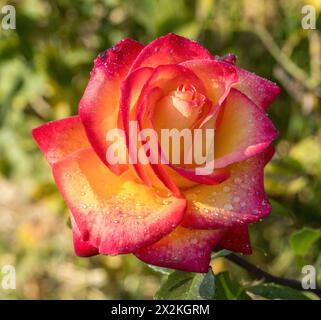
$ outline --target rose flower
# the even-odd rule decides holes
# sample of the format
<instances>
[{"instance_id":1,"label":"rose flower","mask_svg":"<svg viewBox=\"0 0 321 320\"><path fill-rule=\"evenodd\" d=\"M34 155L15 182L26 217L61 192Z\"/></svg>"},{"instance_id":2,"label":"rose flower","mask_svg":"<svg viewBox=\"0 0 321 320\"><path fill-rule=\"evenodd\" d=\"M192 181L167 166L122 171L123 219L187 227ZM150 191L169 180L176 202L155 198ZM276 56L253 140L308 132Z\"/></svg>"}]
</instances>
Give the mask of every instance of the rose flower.
<instances>
[{"instance_id":1,"label":"rose flower","mask_svg":"<svg viewBox=\"0 0 321 320\"><path fill-rule=\"evenodd\" d=\"M155 40L146 46L130 39L123 40L96 58L89 82L79 105L79 115L47 123L33 130L33 136L51 166L56 184L70 210L75 252L80 256L90 256L98 254L114 255L132 253L144 262L159 266L195 272L207 272L212 250L218 247L246 254L251 254L248 224L256 222L269 213L271 208L264 191L263 180L263 168L273 155L273 149L270 145L277 135L276 129L264 111L279 94L279 88L273 83L235 66L235 59L233 55L223 57L213 56L198 43L173 34L169 34ZM196 136L196 129L202 132L211 129L211 142L214 146L206 174L198 172L205 166L194 159L189 163L184 162L183 155L186 151L199 148L204 152L204 136ZM190 130L192 139L189 143L167 144L167 151L163 150L162 129ZM138 133L144 129L153 130L156 134L156 147L151 148L148 141L154 140ZM113 149L117 140L125 147L125 152ZM117 161L108 155L119 152L124 161ZM136 123L138 131L133 134L130 129L130 123ZM116 129L117 133L113 142L107 136ZM139 157L133 150L132 145L137 145Z\"/></svg>"}]
</instances>

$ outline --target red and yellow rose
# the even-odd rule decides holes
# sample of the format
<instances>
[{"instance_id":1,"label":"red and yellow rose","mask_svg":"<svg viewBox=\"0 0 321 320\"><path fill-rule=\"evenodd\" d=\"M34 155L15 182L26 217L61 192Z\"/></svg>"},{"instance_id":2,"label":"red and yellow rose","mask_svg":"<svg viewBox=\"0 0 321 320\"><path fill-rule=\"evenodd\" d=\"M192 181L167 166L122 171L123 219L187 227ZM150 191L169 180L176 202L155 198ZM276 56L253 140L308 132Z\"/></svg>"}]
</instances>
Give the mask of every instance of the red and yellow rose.
<instances>
[{"instance_id":1,"label":"red and yellow rose","mask_svg":"<svg viewBox=\"0 0 321 320\"><path fill-rule=\"evenodd\" d=\"M214 57L198 43L173 34L169 34L155 40L146 46L130 39L126 39L99 55L95 61L89 82L79 105L79 115L45 124L33 130L33 136L52 167L54 179L70 210L75 251L78 256L89 256L99 254L111 255L132 253L145 262L159 266L197 272L207 272L211 253L216 246L247 254L251 253L248 224L256 222L270 212L270 207L264 191L263 180L263 168L273 155L271 144L278 134L264 111L279 94L279 88L271 82L235 66L233 56L222 58ZM190 129L197 128L201 129L212 128L215 132L215 169L208 175L195 175L195 165L144 163L127 164L111 163L105 155L111 141L106 140L106 134L110 129L117 128L124 130L127 145L138 137L129 135L128 123L136 120L140 128L152 128L158 131L164 128Z\"/></svg>"}]
</instances>

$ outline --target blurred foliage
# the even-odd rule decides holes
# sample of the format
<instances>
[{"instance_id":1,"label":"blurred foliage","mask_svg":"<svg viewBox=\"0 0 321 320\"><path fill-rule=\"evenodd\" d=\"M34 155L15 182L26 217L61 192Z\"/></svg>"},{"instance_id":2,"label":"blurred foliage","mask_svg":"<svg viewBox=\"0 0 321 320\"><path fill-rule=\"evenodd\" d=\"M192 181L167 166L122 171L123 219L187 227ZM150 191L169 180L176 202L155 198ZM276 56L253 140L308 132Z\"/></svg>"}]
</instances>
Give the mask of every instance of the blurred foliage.
<instances>
[{"instance_id":1,"label":"blurred foliage","mask_svg":"<svg viewBox=\"0 0 321 320\"><path fill-rule=\"evenodd\" d=\"M53 0L0 1L0 7L7 3L15 5L17 30L0 30L0 266L13 263L17 269L17 289L12 291L0 290L0 298L116 298L127 299L152 297L160 284L160 275L131 256L82 259L73 256L70 229L65 225L67 210L54 185L49 168L31 137L31 129L47 121L77 113L77 105L88 80L94 57L124 37L130 37L146 43L165 33L174 32L199 41L214 54L235 53L238 57L238 65L278 82L284 91L269 110L269 114L281 134L275 144L277 153L266 171L266 188L274 206L271 216L251 228L254 254L248 259L275 275L300 279L302 265L315 264L321 282L321 256L319 235L321 224L321 41L321 0L292 0L236 0L230 1L212 0L135 0L131 1L109 0ZM251 284L251 277L243 270L221 258L213 264L215 273L222 272L216 283L231 285L231 292L240 292L236 286ZM315 6L317 13L317 30L303 30L301 26L301 6L309 3ZM271 298L263 286L251 290L256 295ZM273 288L274 292L284 293L280 288Z\"/></svg>"}]
</instances>

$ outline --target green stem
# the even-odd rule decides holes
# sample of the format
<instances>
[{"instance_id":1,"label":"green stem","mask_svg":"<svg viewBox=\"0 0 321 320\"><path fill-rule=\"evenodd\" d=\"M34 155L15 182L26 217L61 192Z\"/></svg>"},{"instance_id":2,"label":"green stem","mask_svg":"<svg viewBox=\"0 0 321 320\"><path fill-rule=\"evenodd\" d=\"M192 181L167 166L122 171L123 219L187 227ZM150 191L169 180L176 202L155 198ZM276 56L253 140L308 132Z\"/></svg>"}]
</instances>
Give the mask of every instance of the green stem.
<instances>
[{"instance_id":1,"label":"green stem","mask_svg":"<svg viewBox=\"0 0 321 320\"><path fill-rule=\"evenodd\" d=\"M231 253L224 257L237 265L241 267L253 275L256 279L260 280L264 280L266 282L274 283L285 286L290 287L294 289L304 291L308 291L312 292L321 298L321 288L317 287L316 289L303 289L301 282L296 280L283 278L272 275L265 271L257 267L251 263L246 260L235 254Z\"/></svg>"}]
</instances>

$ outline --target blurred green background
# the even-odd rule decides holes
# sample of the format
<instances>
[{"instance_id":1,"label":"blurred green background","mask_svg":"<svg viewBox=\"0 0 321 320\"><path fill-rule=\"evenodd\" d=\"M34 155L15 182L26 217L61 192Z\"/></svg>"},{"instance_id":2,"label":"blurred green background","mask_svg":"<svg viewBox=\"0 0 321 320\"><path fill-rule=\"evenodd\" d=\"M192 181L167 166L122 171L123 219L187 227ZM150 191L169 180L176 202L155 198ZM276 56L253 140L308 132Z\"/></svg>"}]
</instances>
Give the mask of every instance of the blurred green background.
<instances>
[{"instance_id":1,"label":"blurred green background","mask_svg":"<svg viewBox=\"0 0 321 320\"><path fill-rule=\"evenodd\" d=\"M78 258L73 255L70 229L66 225L67 209L54 184L49 167L31 137L31 129L45 122L77 113L77 105L89 78L92 62L96 55L125 37L131 37L146 44L158 36L172 32L197 40L215 54L235 53L238 57L238 65L277 82L282 88L282 94L269 110L269 114L281 134L275 144L277 153L266 171L266 188L273 205L273 213L267 218L250 229L254 252L250 260L275 275L300 279L302 266L308 264L315 265L321 281L321 121L321 1L285 0L212 0L161 0L157 1L83 0L44 0L0 1L0 7L9 3L16 7L16 30L3 30L0 26L0 268L6 264L15 264L17 273L17 290L0 290L0 298L45 299L63 298L112 298L125 299L152 298L160 283L160 275L131 256ZM252 280L247 273L221 258L215 264L215 271L229 270L232 278L243 286ZM317 17L317 30L303 30L301 26L301 7L307 3L315 6Z\"/></svg>"}]
</instances>

